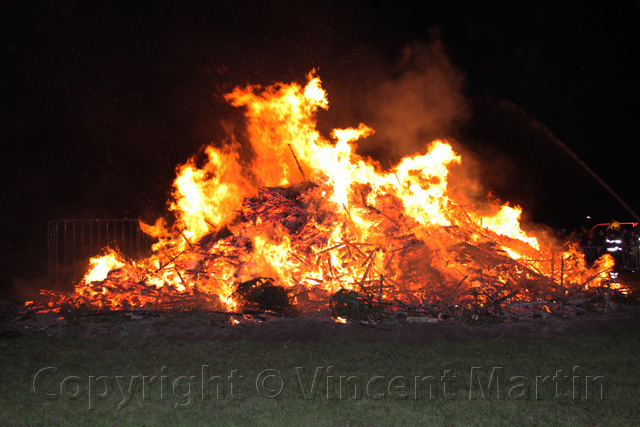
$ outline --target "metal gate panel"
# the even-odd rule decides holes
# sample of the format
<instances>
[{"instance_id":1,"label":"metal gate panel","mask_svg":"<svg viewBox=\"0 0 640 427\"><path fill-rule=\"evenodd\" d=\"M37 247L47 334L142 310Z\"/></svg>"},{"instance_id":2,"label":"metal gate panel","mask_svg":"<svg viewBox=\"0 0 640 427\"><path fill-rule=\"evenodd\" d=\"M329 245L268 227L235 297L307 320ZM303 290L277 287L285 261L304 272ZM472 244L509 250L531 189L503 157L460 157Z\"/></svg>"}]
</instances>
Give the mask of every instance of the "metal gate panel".
<instances>
[{"instance_id":1,"label":"metal gate panel","mask_svg":"<svg viewBox=\"0 0 640 427\"><path fill-rule=\"evenodd\" d=\"M116 249L126 257L137 258L148 256L151 244L151 238L140 229L140 222L136 219L100 219L80 220L72 219L70 220L53 220L48 222L48 270L50 277L57 279L58 272L63 268L72 266L78 262L85 261L89 258L102 254L106 248Z\"/></svg>"}]
</instances>

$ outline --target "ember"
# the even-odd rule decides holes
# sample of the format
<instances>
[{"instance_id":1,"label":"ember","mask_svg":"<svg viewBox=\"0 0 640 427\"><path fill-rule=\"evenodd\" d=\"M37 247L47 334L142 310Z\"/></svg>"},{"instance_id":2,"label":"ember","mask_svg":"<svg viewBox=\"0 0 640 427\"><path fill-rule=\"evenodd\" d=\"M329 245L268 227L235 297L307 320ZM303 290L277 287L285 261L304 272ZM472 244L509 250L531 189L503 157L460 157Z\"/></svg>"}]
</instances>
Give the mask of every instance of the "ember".
<instances>
[{"instance_id":1,"label":"ember","mask_svg":"<svg viewBox=\"0 0 640 427\"><path fill-rule=\"evenodd\" d=\"M586 290L605 286L612 259L606 255L590 269L575 246L562 247L544 234L531 235L520 228L521 208L487 202L476 207L458 199L448 189L449 173L463 160L447 141L435 141L426 146L426 153L406 157L388 170L356 154L354 142L375 132L362 123L356 128L333 130L331 142L322 137L316 128L315 116L319 108L329 108L320 79L312 72L305 87L295 84L278 84L265 88L236 89L226 97L233 106L246 108L247 128L254 155L251 165L242 165L236 144L222 148L206 147L207 163L200 167L193 160L179 168L170 206L177 220L169 229L161 219L154 226L142 224L144 232L158 239L149 258L129 261L113 251L91 260L91 268L71 294L49 293L46 310L77 306L104 310L200 308L232 312L242 307L289 310L289 303L302 312L327 311L330 303L339 322L355 311L361 319L374 311L379 319L382 307L416 316L442 317L467 312L474 314L511 307L512 312L531 310L537 303L544 312Z\"/></svg>"}]
</instances>

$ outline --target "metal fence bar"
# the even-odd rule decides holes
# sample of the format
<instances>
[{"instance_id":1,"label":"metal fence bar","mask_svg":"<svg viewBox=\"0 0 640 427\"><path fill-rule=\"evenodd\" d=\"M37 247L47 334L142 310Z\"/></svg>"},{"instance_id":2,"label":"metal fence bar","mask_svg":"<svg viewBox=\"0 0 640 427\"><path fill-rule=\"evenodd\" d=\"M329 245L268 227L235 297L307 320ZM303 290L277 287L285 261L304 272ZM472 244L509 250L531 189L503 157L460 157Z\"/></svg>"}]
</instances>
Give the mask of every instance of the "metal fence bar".
<instances>
[{"instance_id":1,"label":"metal fence bar","mask_svg":"<svg viewBox=\"0 0 640 427\"><path fill-rule=\"evenodd\" d=\"M627 248L623 251L622 258L622 269L640 271L640 248L637 246L632 246ZM592 265L596 260L606 253L604 247L605 246L589 246L581 248L585 256L585 260L588 265Z\"/></svg>"},{"instance_id":2,"label":"metal fence bar","mask_svg":"<svg viewBox=\"0 0 640 427\"><path fill-rule=\"evenodd\" d=\"M68 258L67 260L68 252L68 241L67 239L63 239L64 245L64 249L63 253L64 257L64 265L68 265ZM67 236L67 221L63 221L63 236Z\"/></svg>"},{"instance_id":3,"label":"metal fence bar","mask_svg":"<svg viewBox=\"0 0 640 427\"><path fill-rule=\"evenodd\" d=\"M604 246L588 246L582 248L583 254L584 252L586 262L589 266L593 264L599 257L603 255L604 251Z\"/></svg>"},{"instance_id":4,"label":"metal fence bar","mask_svg":"<svg viewBox=\"0 0 640 427\"><path fill-rule=\"evenodd\" d=\"M94 219L90 220L53 220L48 223L48 269L50 277L57 280L61 270L70 267L79 262L101 254L107 247L119 250L124 256L135 258L147 256L150 252L151 238L141 231L138 219Z\"/></svg>"},{"instance_id":5,"label":"metal fence bar","mask_svg":"<svg viewBox=\"0 0 640 427\"><path fill-rule=\"evenodd\" d=\"M634 247L627 248L623 254L623 265L625 269L632 270L640 270L640 251L638 246L632 246Z\"/></svg>"}]
</instances>

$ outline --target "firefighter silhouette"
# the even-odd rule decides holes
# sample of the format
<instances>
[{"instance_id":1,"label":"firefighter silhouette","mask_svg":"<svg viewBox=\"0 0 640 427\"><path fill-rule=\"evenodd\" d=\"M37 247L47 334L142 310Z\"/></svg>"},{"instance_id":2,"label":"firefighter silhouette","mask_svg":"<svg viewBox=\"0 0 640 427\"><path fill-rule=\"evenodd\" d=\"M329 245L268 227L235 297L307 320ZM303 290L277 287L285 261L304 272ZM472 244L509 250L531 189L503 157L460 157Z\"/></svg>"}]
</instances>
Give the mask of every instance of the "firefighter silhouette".
<instances>
[{"instance_id":1,"label":"firefighter silhouette","mask_svg":"<svg viewBox=\"0 0 640 427\"><path fill-rule=\"evenodd\" d=\"M610 278L614 280L618 278L619 271L622 266L623 246L623 240L619 221L612 221L607 230L604 241L604 245L607 253L611 255L614 259L615 263L613 267L610 271Z\"/></svg>"}]
</instances>

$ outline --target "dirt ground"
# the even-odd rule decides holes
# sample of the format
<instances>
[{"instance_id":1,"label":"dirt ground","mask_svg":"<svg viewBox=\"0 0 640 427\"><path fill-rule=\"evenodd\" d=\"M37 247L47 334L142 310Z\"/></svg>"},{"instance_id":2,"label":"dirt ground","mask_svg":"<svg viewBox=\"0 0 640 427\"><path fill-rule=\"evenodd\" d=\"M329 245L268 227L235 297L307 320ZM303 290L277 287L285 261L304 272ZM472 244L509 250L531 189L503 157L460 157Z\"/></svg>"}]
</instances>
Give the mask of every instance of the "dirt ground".
<instances>
[{"instance_id":1,"label":"dirt ground","mask_svg":"<svg viewBox=\"0 0 640 427\"><path fill-rule=\"evenodd\" d=\"M249 340L264 342L366 342L383 341L405 343L415 343L477 339L487 340L498 339L561 339L568 336L602 334L626 331L640 331L640 304L615 304L609 313L584 311L580 314L567 317L552 315L535 319L512 321L490 321L486 319L464 324L450 318L439 321L435 319L397 319L380 322L351 322L344 324L334 322L328 311L311 315L285 317L265 314L239 315L194 310L185 312L118 312L108 313L74 312L64 314L48 313L25 313L21 301L0 301L0 339L35 334L50 336L85 338L112 337L153 337L170 339L226 341ZM640 281L628 282L635 293L640 293Z\"/></svg>"},{"instance_id":2,"label":"dirt ground","mask_svg":"<svg viewBox=\"0 0 640 427\"><path fill-rule=\"evenodd\" d=\"M506 322L490 324L485 323L471 325L449 320L433 323L420 323L408 322L404 319L374 323L355 322L344 324L337 323L327 316L299 317L231 316L223 314L206 312L137 314L113 313L98 315L82 315L63 317L57 314L33 314L9 318L5 313L4 321L0 323L0 336L5 338L33 334L91 339L101 337L152 337L169 339L222 341L251 340L262 342L384 342L415 343L474 339L488 340L499 339L561 339L568 336L583 334L588 335L640 330L640 307L617 307L616 312L605 314L589 313L569 319L553 316L528 321Z\"/></svg>"}]
</instances>

